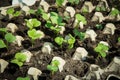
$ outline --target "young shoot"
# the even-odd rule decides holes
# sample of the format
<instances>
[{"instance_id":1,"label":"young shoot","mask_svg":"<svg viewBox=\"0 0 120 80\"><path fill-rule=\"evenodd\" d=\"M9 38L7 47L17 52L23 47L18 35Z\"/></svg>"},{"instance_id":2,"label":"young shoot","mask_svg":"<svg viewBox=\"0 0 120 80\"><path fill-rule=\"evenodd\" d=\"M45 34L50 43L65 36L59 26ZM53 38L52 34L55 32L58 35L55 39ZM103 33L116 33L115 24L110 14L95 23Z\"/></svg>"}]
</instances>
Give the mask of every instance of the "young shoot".
<instances>
[{"instance_id":1,"label":"young shoot","mask_svg":"<svg viewBox=\"0 0 120 80\"><path fill-rule=\"evenodd\" d=\"M54 40L56 43L62 47L62 45L64 41L65 40L61 37L56 37Z\"/></svg>"},{"instance_id":2,"label":"young shoot","mask_svg":"<svg viewBox=\"0 0 120 80\"><path fill-rule=\"evenodd\" d=\"M30 80L30 78L28 77L17 77L17 79L15 80Z\"/></svg>"},{"instance_id":3,"label":"young shoot","mask_svg":"<svg viewBox=\"0 0 120 80\"><path fill-rule=\"evenodd\" d=\"M27 35L28 33L28 35L31 39L32 44L35 42L33 41L37 39L40 38L41 35L42 37L41 33L40 33L35 29L31 29L33 30L28 30Z\"/></svg>"},{"instance_id":4,"label":"young shoot","mask_svg":"<svg viewBox=\"0 0 120 80\"><path fill-rule=\"evenodd\" d=\"M35 27L39 27L41 24L41 22L35 18L33 19L28 19L30 20L25 19L27 27L30 29L33 29Z\"/></svg>"},{"instance_id":5,"label":"young shoot","mask_svg":"<svg viewBox=\"0 0 120 80\"><path fill-rule=\"evenodd\" d=\"M80 32L76 29L73 30L73 31L75 35L75 37L78 36L80 40L84 40L85 38L85 33L84 32Z\"/></svg>"},{"instance_id":6,"label":"young shoot","mask_svg":"<svg viewBox=\"0 0 120 80\"><path fill-rule=\"evenodd\" d=\"M98 52L99 55L103 57L106 57L106 53L109 49L109 47L108 46L101 43L99 43L95 49L94 47L94 51L97 52Z\"/></svg>"},{"instance_id":7,"label":"young shoot","mask_svg":"<svg viewBox=\"0 0 120 80\"><path fill-rule=\"evenodd\" d=\"M114 8L113 7L110 13L111 16L116 16L120 14L120 11L118 9Z\"/></svg>"},{"instance_id":8,"label":"young shoot","mask_svg":"<svg viewBox=\"0 0 120 80\"><path fill-rule=\"evenodd\" d=\"M68 49L70 49L74 47L75 39L71 34L70 34L66 36L65 39L68 44Z\"/></svg>"},{"instance_id":9,"label":"young shoot","mask_svg":"<svg viewBox=\"0 0 120 80\"><path fill-rule=\"evenodd\" d=\"M49 64L51 65L47 65L47 69L52 72L51 73L52 75L56 74L54 73L57 72L59 68L58 67L60 63L58 60L54 60Z\"/></svg>"},{"instance_id":10,"label":"young shoot","mask_svg":"<svg viewBox=\"0 0 120 80\"><path fill-rule=\"evenodd\" d=\"M103 27L102 24L96 24L96 26L95 27L100 30L104 28Z\"/></svg>"},{"instance_id":11,"label":"young shoot","mask_svg":"<svg viewBox=\"0 0 120 80\"><path fill-rule=\"evenodd\" d=\"M60 16L55 12L51 12L50 15L50 19L53 25L54 24L55 24L59 26L64 26L65 24L66 23L62 23L63 18Z\"/></svg>"},{"instance_id":12,"label":"young shoot","mask_svg":"<svg viewBox=\"0 0 120 80\"><path fill-rule=\"evenodd\" d=\"M3 40L0 40L0 48L5 48L6 46L6 45Z\"/></svg>"},{"instance_id":13,"label":"young shoot","mask_svg":"<svg viewBox=\"0 0 120 80\"><path fill-rule=\"evenodd\" d=\"M63 0L56 0L56 3L58 7L61 7L63 2L65 1Z\"/></svg>"},{"instance_id":14,"label":"young shoot","mask_svg":"<svg viewBox=\"0 0 120 80\"><path fill-rule=\"evenodd\" d=\"M7 42L7 49L8 47L8 43L11 43L15 41L16 39L16 37L11 33L6 33L5 35L5 39Z\"/></svg>"},{"instance_id":15,"label":"young shoot","mask_svg":"<svg viewBox=\"0 0 120 80\"><path fill-rule=\"evenodd\" d=\"M21 11L15 11L14 8L10 8L5 12L12 17L17 17L21 15Z\"/></svg>"},{"instance_id":16,"label":"young shoot","mask_svg":"<svg viewBox=\"0 0 120 80\"><path fill-rule=\"evenodd\" d=\"M11 63L17 64L19 67L23 66L23 63L26 61L27 57L26 55L19 52L17 53L16 53L14 58L15 59L11 60Z\"/></svg>"},{"instance_id":17,"label":"young shoot","mask_svg":"<svg viewBox=\"0 0 120 80\"><path fill-rule=\"evenodd\" d=\"M52 21L47 21L46 26L45 24L46 27L51 29L52 30L57 34L60 32L61 28L61 27L58 26L54 27L52 23L50 22Z\"/></svg>"},{"instance_id":18,"label":"young shoot","mask_svg":"<svg viewBox=\"0 0 120 80\"><path fill-rule=\"evenodd\" d=\"M107 11L106 10L105 6L98 6L94 9L99 12L103 11Z\"/></svg>"},{"instance_id":19,"label":"young shoot","mask_svg":"<svg viewBox=\"0 0 120 80\"><path fill-rule=\"evenodd\" d=\"M75 5L79 4L80 0L68 0L68 3L69 1L72 5L77 4Z\"/></svg>"},{"instance_id":20,"label":"young shoot","mask_svg":"<svg viewBox=\"0 0 120 80\"><path fill-rule=\"evenodd\" d=\"M78 27L81 21L83 25L87 24L86 18L80 14L76 14L75 17L75 18L77 21L77 25L74 26L77 27Z\"/></svg>"},{"instance_id":21,"label":"young shoot","mask_svg":"<svg viewBox=\"0 0 120 80\"><path fill-rule=\"evenodd\" d=\"M118 37L118 43L120 43L120 37Z\"/></svg>"}]
</instances>

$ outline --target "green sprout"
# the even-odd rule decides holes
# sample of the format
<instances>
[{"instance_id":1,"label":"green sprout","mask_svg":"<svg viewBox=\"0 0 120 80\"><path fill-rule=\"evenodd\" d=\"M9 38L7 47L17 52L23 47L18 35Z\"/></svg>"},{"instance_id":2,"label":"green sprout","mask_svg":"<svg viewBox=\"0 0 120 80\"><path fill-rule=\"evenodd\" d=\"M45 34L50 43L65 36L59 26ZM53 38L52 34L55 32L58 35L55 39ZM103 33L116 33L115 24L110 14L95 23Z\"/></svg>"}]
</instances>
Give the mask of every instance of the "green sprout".
<instances>
[{"instance_id":1,"label":"green sprout","mask_svg":"<svg viewBox=\"0 0 120 80\"><path fill-rule=\"evenodd\" d=\"M86 18L80 14L76 14L75 17L75 18L78 22L76 27L78 27L79 23L82 22L83 24L87 24Z\"/></svg>"},{"instance_id":2,"label":"green sprout","mask_svg":"<svg viewBox=\"0 0 120 80\"><path fill-rule=\"evenodd\" d=\"M19 52L17 53L16 53L14 58L15 59L11 60L11 63L17 64L19 67L23 66L23 63L26 61L27 57L26 55Z\"/></svg>"},{"instance_id":3,"label":"green sprout","mask_svg":"<svg viewBox=\"0 0 120 80\"><path fill-rule=\"evenodd\" d=\"M118 37L118 41L120 44L120 37Z\"/></svg>"},{"instance_id":4,"label":"green sprout","mask_svg":"<svg viewBox=\"0 0 120 80\"><path fill-rule=\"evenodd\" d=\"M38 8L37 12L36 13L37 15L41 15L42 18L47 21L49 20L49 14L45 12L42 8Z\"/></svg>"},{"instance_id":5,"label":"green sprout","mask_svg":"<svg viewBox=\"0 0 120 80\"><path fill-rule=\"evenodd\" d=\"M88 13L89 11L88 12L88 7L87 6L83 8L82 11L84 13Z\"/></svg>"},{"instance_id":6,"label":"green sprout","mask_svg":"<svg viewBox=\"0 0 120 80\"><path fill-rule=\"evenodd\" d=\"M70 2L73 6L75 4L79 4L80 0L68 0L68 2Z\"/></svg>"},{"instance_id":7,"label":"green sprout","mask_svg":"<svg viewBox=\"0 0 120 80\"><path fill-rule=\"evenodd\" d=\"M30 9L29 12L31 14L36 14L36 11L34 9Z\"/></svg>"},{"instance_id":8,"label":"green sprout","mask_svg":"<svg viewBox=\"0 0 120 80\"><path fill-rule=\"evenodd\" d=\"M25 20L27 23L26 24L28 28L33 29L35 27L37 27L41 25L41 22L39 21L35 18L33 19L28 19L30 20L25 19Z\"/></svg>"},{"instance_id":9,"label":"green sprout","mask_svg":"<svg viewBox=\"0 0 120 80\"><path fill-rule=\"evenodd\" d=\"M47 69L50 70L52 75L54 75L54 73L58 71L58 67L60 63L58 60L54 60L49 64L51 65L47 65Z\"/></svg>"},{"instance_id":10,"label":"green sprout","mask_svg":"<svg viewBox=\"0 0 120 80\"><path fill-rule=\"evenodd\" d=\"M70 45L68 45L68 49L70 49L74 47L75 39L71 34L70 34L65 37L66 42Z\"/></svg>"},{"instance_id":11,"label":"green sprout","mask_svg":"<svg viewBox=\"0 0 120 80\"><path fill-rule=\"evenodd\" d=\"M65 40L61 37L56 37L54 40L56 43L62 47L62 45L64 41Z\"/></svg>"},{"instance_id":12,"label":"green sprout","mask_svg":"<svg viewBox=\"0 0 120 80\"><path fill-rule=\"evenodd\" d=\"M80 32L76 29L73 30L73 31L75 35L75 38L77 36L81 39L79 40L84 40L85 38L85 33L81 32Z\"/></svg>"},{"instance_id":13,"label":"green sprout","mask_svg":"<svg viewBox=\"0 0 120 80\"><path fill-rule=\"evenodd\" d=\"M30 78L28 77L17 77L17 79L15 80L30 80Z\"/></svg>"},{"instance_id":14,"label":"green sprout","mask_svg":"<svg viewBox=\"0 0 120 80\"><path fill-rule=\"evenodd\" d=\"M7 33L5 36L6 41L10 43L14 42L16 39L16 37L11 33Z\"/></svg>"},{"instance_id":15,"label":"green sprout","mask_svg":"<svg viewBox=\"0 0 120 80\"><path fill-rule=\"evenodd\" d=\"M36 31L38 30L34 29L31 29L33 30L28 30L28 32L27 33L30 38L31 38L32 44L34 43L34 40L38 39L41 35L42 34Z\"/></svg>"},{"instance_id":16,"label":"green sprout","mask_svg":"<svg viewBox=\"0 0 120 80\"><path fill-rule=\"evenodd\" d=\"M63 20L61 16L60 16L55 12L50 12L50 19L52 23L52 24L56 24L60 26L64 26L66 24L62 23L62 21Z\"/></svg>"},{"instance_id":17,"label":"green sprout","mask_svg":"<svg viewBox=\"0 0 120 80\"><path fill-rule=\"evenodd\" d=\"M63 0L56 0L56 3L58 7L63 5L61 4L65 1Z\"/></svg>"},{"instance_id":18,"label":"green sprout","mask_svg":"<svg viewBox=\"0 0 120 80\"><path fill-rule=\"evenodd\" d=\"M94 50L94 51L99 53L100 56L105 57L106 57L106 51L110 50L109 49L109 47L101 43L99 43L95 49Z\"/></svg>"},{"instance_id":19,"label":"green sprout","mask_svg":"<svg viewBox=\"0 0 120 80\"><path fill-rule=\"evenodd\" d=\"M96 28L101 30L102 28L103 30L103 26L100 24L96 24L95 28L96 26Z\"/></svg>"},{"instance_id":20,"label":"green sprout","mask_svg":"<svg viewBox=\"0 0 120 80\"><path fill-rule=\"evenodd\" d=\"M106 11L106 10L105 6L98 6L94 9L99 12L102 11Z\"/></svg>"},{"instance_id":21,"label":"green sprout","mask_svg":"<svg viewBox=\"0 0 120 80\"><path fill-rule=\"evenodd\" d=\"M0 40L0 48L5 48L6 46L6 45L3 40Z\"/></svg>"},{"instance_id":22,"label":"green sprout","mask_svg":"<svg viewBox=\"0 0 120 80\"><path fill-rule=\"evenodd\" d=\"M112 9L112 11L110 13L111 16L116 16L120 14L120 11L117 9L116 8Z\"/></svg>"},{"instance_id":23,"label":"green sprout","mask_svg":"<svg viewBox=\"0 0 120 80\"><path fill-rule=\"evenodd\" d=\"M7 14L12 16L13 17L17 17L21 15L21 11L15 11L14 8L9 8L6 12Z\"/></svg>"}]
</instances>

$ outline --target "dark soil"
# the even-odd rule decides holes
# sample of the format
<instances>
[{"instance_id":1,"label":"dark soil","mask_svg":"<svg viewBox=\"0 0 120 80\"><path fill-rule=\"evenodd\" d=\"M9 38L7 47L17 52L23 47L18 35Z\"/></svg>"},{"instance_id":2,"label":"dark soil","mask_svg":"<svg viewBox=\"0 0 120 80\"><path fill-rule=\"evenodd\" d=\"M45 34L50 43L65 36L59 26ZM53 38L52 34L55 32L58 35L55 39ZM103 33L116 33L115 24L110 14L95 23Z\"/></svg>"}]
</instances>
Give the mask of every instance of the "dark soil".
<instances>
[{"instance_id":1,"label":"dark soil","mask_svg":"<svg viewBox=\"0 0 120 80\"><path fill-rule=\"evenodd\" d=\"M36 40L33 47L29 37L27 36L27 32L28 28L26 27L24 19L28 19L36 16L31 15L29 16L24 17L24 15L21 16L17 18L9 20L6 19L6 17L0 20L0 27L4 27L9 23L11 22L16 24L17 25L19 29L13 34L15 35L19 35L23 37L24 37L25 40L22 42L22 46L21 47L17 47L19 46L13 44L9 44L9 49L0 49L0 58L8 61L9 62L14 57L15 53L20 51L24 49L26 49L32 52L33 53L33 57L31 59L30 63L25 63L24 66L23 66L19 68L17 65L10 63L6 69L5 69L4 73L0 74L0 80L16 80L17 77L22 76L20 77L25 77L30 66L31 67L35 67L39 69L43 72L41 76L39 76L39 80L64 80L65 76L69 74L70 75L72 75L78 78L83 77L87 72L89 68L90 64L96 64L100 66L101 68L105 68L112 60L115 56L120 56L120 46L118 45L117 44L117 40L120 35L120 22L112 21L105 21L101 23L103 26L107 23L111 23L110 22L114 23L117 29L115 30L115 34L113 35L103 35L102 32L103 28L102 30L99 30L94 27L99 22L91 22L91 18L94 14L94 10L92 13L83 15L87 18L88 25L87 23L87 26L86 24L84 29L80 29L78 30L83 32L86 31L87 28L90 28L96 31L97 35L98 34L96 42L92 42L89 38L84 40L83 42L79 41L79 38L77 38L73 49L68 50L66 45L65 43L61 49L54 41L55 36L56 38L56 34L52 31L46 28L44 24L47 23L41 19L43 18L38 18L37 16L37 19L41 21L42 25L41 27L35 29L39 29L42 30L45 34L45 38L44 38L40 40ZM60 74L59 70L55 75L51 77L50 73L46 68L46 67L51 61L54 56L58 56L66 60L66 65L65 63L64 69ZM95 47L99 41L107 41L110 45L110 49L108 53L106 58L96 57L99 55L92 49L94 49L94 45ZM79 61L75 61L71 59L77 47L83 47L89 52L89 56L87 58L84 62ZM41 51L42 46L44 43L45 42L50 42L55 46L52 53L50 55L46 54L43 54ZM74 18L72 18L67 21L66 22L66 31L65 31L63 36L67 35L69 33L73 35L73 29L72 25L73 25ZM11 0L3 0L1 1L0 2L0 7L2 7L7 6L11 4ZM62 14L65 9L66 8L59 8L59 9L52 7L48 9L50 10L48 11L55 11L59 13L59 11L61 16ZM82 2L78 5L73 5L73 7L77 10L81 9L82 5L85 2ZM55 0L46 0L47 2L51 4L51 5L55 3ZM30 7L34 9L35 9L38 7L38 3L36 3L36 5ZM112 2L108 0L109 5L111 6L115 6L115 4L111 3ZM98 2L94 0L90 0L92 1L94 5L97 5ZM72 5L68 3L66 6ZM105 15L109 14L106 11ZM117 7L120 5L116 6Z\"/></svg>"}]
</instances>

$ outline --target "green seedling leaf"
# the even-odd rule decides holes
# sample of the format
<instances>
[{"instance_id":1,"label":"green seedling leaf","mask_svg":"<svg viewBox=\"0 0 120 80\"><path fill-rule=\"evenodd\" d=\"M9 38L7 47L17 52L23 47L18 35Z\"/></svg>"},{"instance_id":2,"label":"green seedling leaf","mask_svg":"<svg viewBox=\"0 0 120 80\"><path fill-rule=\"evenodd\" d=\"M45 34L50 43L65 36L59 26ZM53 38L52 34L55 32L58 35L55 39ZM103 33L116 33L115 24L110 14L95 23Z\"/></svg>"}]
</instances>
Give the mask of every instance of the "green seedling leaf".
<instances>
[{"instance_id":1,"label":"green seedling leaf","mask_svg":"<svg viewBox=\"0 0 120 80\"><path fill-rule=\"evenodd\" d=\"M2 32L7 33L7 29L5 28L0 28L0 32Z\"/></svg>"},{"instance_id":2,"label":"green seedling leaf","mask_svg":"<svg viewBox=\"0 0 120 80\"><path fill-rule=\"evenodd\" d=\"M56 66L49 65L48 64L47 69L51 71L56 72L58 71L58 67Z\"/></svg>"},{"instance_id":3,"label":"green seedling leaf","mask_svg":"<svg viewBox=\"0 0 120 80\"><path fill-rule=\"evenodd\" d=\"M53 74L58 71L58 67L60 63L58 60L53 60L55 61L52 61L50 65L47 65L47 69L51 71L52 75Z\"/></svg>"},{"instance_id":4,"label":"green seedling leaf","mask_svg":"<svg viewBox=\"0 0 120 80\"><path fill-rule=\"evenodd\" d=\"M35 19L28 19L30 20L25 19L25 20L27 23L27 27L31 29L34 29L32 28L37 27L41 25L41 22L34 18Z\"/></svg>"},{"instance_id":5,"label":"green seedling leaf","mask_svg":"<svg viewBox=\"0 0 120 80\"><path fill-rule=\"evenodd\" d=\"M63 0L56 0L57 7L58 6L62 6L62 3L65 1Z\"/></svg>"},{"instance_id":6,"label":"green seedling leaf","mask_svg":"<svg viewBox=\"0 0 120 80\"><path fill-rule=\"evenodd\" d=\"M15 60L11 60L11 63L17 64L20 68L23 64L24 63L17 60L17 59L13 59Z\"/></svg>"},{"instance_id":7,"label":"green seedling leaf","mask_svg":"<svg viewBox=\"0 0 120 80\"><path fill-rule=\"evenodd\" d=\"M73 29L75 30L73 31L76 37L77 36L81 39L79 40L84 40L85 36L85 33L81 32L80 33L77 29Z\"/></svg>"},{"instance_id":8,"label":"green seedling leaf","mask_svg":"<svg viewBox=\"0 0 120 80\"><path fill-rule=\"evenodd\" d=\"M42 18L47 21L49 18L48 14L46 13L42 13Z\"/></svg>"},{"instance_id":9,"label":"green seedling leaf","mask_svg":"<svg viewBox=\"0 0 120 80\"><path fill-rule=\"evenodd\" d=\"M72 4L79 4L80 0L68 0L68 2L70 2Z\"/></svg>"},{"instance_id":10,"label":"green seedling leaf","mask_svg":"<svg viewBox=\"0 0 120 80\"><path fill-rule=\"evenodd\" d=\"M10 15L11 14L13 14L15 10L13 9L15 8L10 8L5 12Z\"/></svg>"},{"instance_id":11,"label":"green seedling leaf","mask_svg":"<svg viewBox=\"0 0 120 80\"><path fill-rule=\"evenodd\" d=\"M37 39L42 35L39 33L34 29L31 30L30 31L29 29L27 33L29 37L33 40Z\"/></svg>"},{"instance_id":12,"label":"green seedling leaf","mask_svg":"<svg viewBox=\"0 0 120 80\"><path fill-rule=\"evenodd\" d=\"M60 25L58 24L62 23L62 17L57 14L58 13L52 12L50 14L50 18L52 23L55 24Z\"/></svg>"},{"instance_id":13,"label":"green seedling leaf","mask_svg":"<svg viewBox=\"0 0 120 80\"><path fill-rule=\"evenodd\" d=\"M16 40L16 38L12 33L8 33L5 35L5 40L6 38L7 42L11 42L10 43Z\"/></svg>"},{"instance_id":14,"label":"green seedling leaf","mask_svg":"<svg viewBox=\"0 0 120 80\"><path fill-rule=\"evenodd\" d=\"M17 16L21 15L21 11L17 11L12 15L15 17L19 17Z\"/></svg>"},{"instance_id":15,"label":"green seedling leaf","mask_svg":"<svg viewBox=\"0 0 120 80\"><path fill-rule=\"evenodd\" d=\"M45 27L49 28L53 26L52 22L51 21L47 21L47 24L46 22Z\"/></svg>"},{"instance_id":16,"label":"green seedling leaf","mask_svg":"<svg viewBox=\"0 0 120 80\"><path fill-rule=\"evenodd\" d=\"M5 48L6 46L3 40L0 40L0 48Z\"/></svg>"},{"instance_id":17,"label":"green seedling leaf","mask_svg":"<svg viewBox=\"0 0 120 80\"><path fill-rule=\"evenodd\" d=\"M120 37L118 37L118 41L120 44Z\"/></svg>"},{"instance_id":18,"label":"green seedling leaf","mask_svg":"<svg viewBox=\"0 0 120 80\"><path fill-rule=\"evenodd\" d=\"M73 48L73 46L75 42L75 38L70 34L66 36L65 39L69 45L68 47L69 49Z\"/></svg>"},{"instance_id":19,"label":"green seedling leaf","mask_svg":"<svg viewBox=\"0 0 120 80\"><path fill-rule=\"evenodd\" d=\"M28 77L18 77L17 80L30 80L30 78Z\"/></svg>"},{"instance_id":20,"label":"green seedling leaf","mask_svg":"<svg viewBox=\"0 0 120 80\"><path fill-rule=\"evenodd\" d=\"M79 14L76 14L75 17L78 21L84 23L82 24L87 24L86 18L83 16Z\"/></svg>"},{"instance_id":21,"label":"green seedling leaf","mask_svg":"<svg viewBox=\"0 0 120 80\"><path fill-rule=\"evenodd\" d=\"M29 11L30 14L35 14L36 13L35 10L31 9Z\"/></svg>"},{"instance_id":22,"label":"green seedling leaf","mask_svg":"<svg viewBox=\"0 0 120 80\"><path fill-rule=\"evenodd\" d=\"M20 53L16 53L14 58L15 59L11 60L11 63L17 64L20 68L23 64L23 62L25 62L27 58L27 56L26 55L19 52Z\"/></svg>"},{"instance_id":23,"label":"green seedling leaf","mask_svg":"<svg viewBox=\"0 0 120 80\"><path fill-rule=\"evenodd\" d=\"M88 13L89 12L87 7L84 7L82 10L83 13Z\"/></svg>"},{"instance_id":24,"label":"green seedling leaf","mask_svg":"<svg viewBox=\"0 0 120 80\"><path fill-rule=\"evenodd\" d=\"M16 59L21 62L22 62L26 61L27 57L25 54L20 53L16 53L15 55L15 59Z\"/></svg>"},{"instance_id":25,"label":"green seedling leaf","mask_svg":"<svg viewBox=\"0 0 120 80\"><path fill-rule=\"evenodd\" d=\"M57 37L53 40L59 45L63 45L62 44L64 40L62 37Z\"/></svg>"},{"instance_id":26,"label":"green seedling leaf","mask_svg":"<svg viewBox=\"0 0 120 80\"><path fill-rule=\"evenodd\" d=\"M99 45L94 49L94 51L99 53L99 55L103 56L101 57L106 57L106 51L110 50L109 49L109 47L101 43L97 44Z\"/></svg>"},{"instance_id":27,"label":"green seedling leaf","mask_svg":"<svg viewBox=\"0 0 120 80\"><path fill-rule=\"evenodd\" d=\"M120 14L120 11L118 9L114 8L110 13L110 15L114 16L118 16L116 15Z\"/></svg>"},{"instance_id":28,"label":"green seedling leaf","mask_svg":"<svg viewBox=\"0 0 120 80\"><path fill-rule=\"evenodd\" d=\"M101 30L102 28L103 30L103 26L100 24L96 24L96 28Z\"/></svg>"},{"instance_id":29,"label":"green seedling leaf","mask_svg":"<svg viewBox=\"0 0 120 80\"><path fill-rule=\"evenodd\" d=\"M37 12L35 12L39 15L43 13L45 13L45 12L42 8L38 8Z\"/></svg>"}]
</instances>

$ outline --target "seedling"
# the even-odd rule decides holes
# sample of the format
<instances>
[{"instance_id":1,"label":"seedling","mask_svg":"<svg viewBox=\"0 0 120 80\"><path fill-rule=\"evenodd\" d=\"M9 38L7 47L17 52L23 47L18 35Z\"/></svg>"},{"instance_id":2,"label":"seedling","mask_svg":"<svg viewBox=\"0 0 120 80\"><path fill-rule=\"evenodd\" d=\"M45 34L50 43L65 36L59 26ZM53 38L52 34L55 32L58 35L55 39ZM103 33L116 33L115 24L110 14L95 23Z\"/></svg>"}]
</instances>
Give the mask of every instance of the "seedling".
<instances>
[{"instance_id":1,"label":"seedling","mask_svg":"<svg viewBox=\"0 0 120 80\"><path fill-rule=\"evenodd\" d=\"M47 22L45 26L48 28L49 28L54 31L56 31L54 32L58 34L60 32L61 28L60 26L64 26L65 24L66 23L62 23L62 19L63 20L61 16L60 16L56 13L55 12L51 12L50 15L50 20L47 20Z\"/></svg>"},{"instance_id":2,"label":"seedling","mask_svg":"<svg viewBox=\"0 0 120 80\"><path fill-rule=\"evenodd\" d=\"M88 12L88 7L87 6L83 8L82 11L84 13L88 13L89 11Z\"/></svg>"},{"instance_id":3,"label":"seedling","mask_svg":"<svg viewBox=\"0 0 120 80\"><path fill-rule=\"evenodd\" d=\"M62 45L64 41L65 40L61 37L56 37L54 40L56 43L62 47Z\"/></svg>"},{"instance_id":4,"label":"seedling","mask_svg":"<svg viewBox=\"0 0 120 80\"><path fill-rule=\"evenodd\" d=\"M47 65L47 69L50 70L52 75L54 75L54 73L58 71L58 67L60 63L58 60L54 60L49 64L51 65Z\"/></svg>"},{"instance_id":5,"label":"seedling","mask_svg":"<svg viewBox=\"0 0 120 80\"><path fill-rule=\"evenodd\" d=\"M31 14L36 14L36 11L32 9L30 9L29 12Z\"/></svg>"},{"instance_id":6,"label":"seedling","mask_svg":"<svg viewBox=\"0 0 120 80\"><path fill-rule=\"evenodd\" d=\"M114 7L110 13L111 16L116 16L120 14L120 11L117 9L115 8Z\"/></svg>"},{"instance_id":7,"label":"seedling","mask_svg":"<svg viewBox=\"0 0 120 80\"><path fill-rule=\"evenodd\" d=\"M5 28L0 28L0 35L1 33L3 37L5 34L6 32L7 34L7 29Z\"/></svg>"},{"instance_id":8,"label":"seedling","mask_svg":"<svg viewBox=\"0 0 120 80\"><path fill-rule=\"evenodd\" d=\"M18 77L17 80L30 80L30 78L28 77Z\"/></svg>"},{"instance_id":9,"label":"seedling","mask_svg":"<svg viewBox=\"0 0 120 80\"><path fill-rule=\"evenodd\" d=\"M50 15L50 19L52 23L52 24L56 24L60 26L64 26L66 24L62 23L62 17L60 16L55 12L51 12Z\"/></svg>"},{"instance_id":10,"label":"seedling","mask_svg":"<svg viewBox=\"0 0 120 80\"><path fill-rule=\"evenodd\" d=\"M80 0L68 0L68 2L70 2L73 6L75 4L79 4Z\"/></svg>"},{"instance_id":11,"label":"seedling","mask_svg":"<svg viewBox=\"0 0 120 80\"><path fill-rule=\"evenodd\" d=\"M6 33L5 35L5 39L7 42L6 46L7 44L7 50L8 48L8 43L11 43L15 41L16 39L16 37L11 33Z\"/></svg>"},{"instance_id":12,"label":"seedling","mask_svg":"<svg viewBox=\"0 0 120 80\"><path fill-rule=\"evenodd\" d=\"M74 27L78 27L79 23L82 22L83 24L87 24L86 18L80 14L76 14L75 17L76 20L78 21L76 26Z\"/></svg>"},{"instance_id":13,"label":"seedling","mask_svg":"<svg viewBox=\"0 0 120 80\"><path fill-rule=\"evenodd\" d=\"M31 38L32 44L34 43L34 40L38 39L41 35L39 32L38 33L36 29L31 29L33 30L28 30L28 32L27 33L30 38Z\"/></svg>"},{"instance_id":14,"label":"seedling","mask_svg":"<svg viewBox=\"0 0 120 80\"><path fill-rule=\"evenodd\" d=\"M0 48L5 48L6 46L6 45L3 40L0 40Z\"/></svg>"},{"instance_id":15,"label":"seedling","mask_svg":"<svg viewBox=\"0 0 120 80\"><path fill-rule=\"evenodd\" d=\"M103 30L103 26L100 24L96 24L95 28L96 26L96 28L101 30L102 28Z\"/></svg>"},{"instance_id":16,"label":"seedling","mask_svg":"<svg viewBox=\"0 0 120 80\"><path fill-rule=\"evenodd\" d=\"M38 14L36 15L41 15L43 19L47 21L49 18L49 14L48 14L41 8L39 8L36 13Z\"/></svg>"},{"instance_id":17,"label":"seedling","mask_svg":"<svg viewBox=\"0 0 120 80\"><path fill-rule=\"evenodd\" d=\"M63 0L56 0L56 3L58 7L62 6L62 3L65 1Z\"/></svg>"},{"instance_id":18,"label":"seedling","mask_svg":"<svg viewBox=\"0 0 120 80\"><path fill-rule=\"evenodd\" d=\"M118 41L120 44L120 37L118 37Z\"/></svg>"},{"instance_id":19,"label":"seedling","mask_svg":"<svg viewBox=\"0 0 120 80\"><path fill-rule=\"evenodd\" d=\"M17 17L21 15L21 12L19 11L15 11L14 8L9 8L6 12L7 14L13 17Z\"/></svg>"},{"instance_id":20,"label":"seedling","mask_svg":"<svg viewBox=\"0 0 120 80\"><path fill-rule=\"evenodd\" d=\"M68 49L74 48L73 47L75 42L75 38L70 34L66 36L65 39L68 44L69 44Z\"/></svg>"},{"instance_id":21,"label":"seedling","mask_svg":"<svg viewBox=\"0 0 120 80\"><path fill-rule=\"evenodd\" d=\"M25 19L25 20L27 23L26 24L29 29L33 29L35 27L39 27L41 24L40 20L39 22L36 18L32 19L28 19L30 20Z\"/></svg>"},{"instance_id":22,"label":"seedling","mask_svg":"<svg viewBox=\"0 0 120 80\"><path fill-rule=\"evenodd\" d=\"M73 30L75 31L73 31L75 35L75 38L77 36L81 39L79 40L84 40L85 36L85 33L84 32L80 32L76 29Z\"/></svg>"},{"instance_id":23,"label":"seedling","mask_svg":"<svg viewBox=\"0 0 120 80\"><path fill-rule=\"evenodd\" d=\"M106 11L106 10L105 6L97 6L95 10L99 12L102 11Z\"/></svg>"},{"instance_id":24,"label":"seedling","mask_svg":"<svg viewBox=\"0 0 120 80\"><path fill-rule=\"evenodd\" d=\"M17 64L19 67L23 66L23 63L26 61L27 57L26 55L21 53L22 52L17 52L19 53L16 53L14 58L15 59L11 60L11 63Z\"/></svg>"},{"instance_id":25,"label":"seedling","mask_svg":"<svg viewBox=\"0 0 120 80\"><path fill-rule=\"evenodd\" d=\"M100 42L94 50L96 53L97 51L99 55L103 57L106 57L106 53L109 49L109 47L101 43Z\"/></svg>"},{"instance_id":26,"label":"seedling","mask_svg":"<svg viewBox=\"0 0 120 80\"><path fill-rule=\"evenodd\" d=\"M7 33L5 36L6 41L10 43L14 42L16 39L16 37L11 33Z\"/></svg>"}]
</instances>

